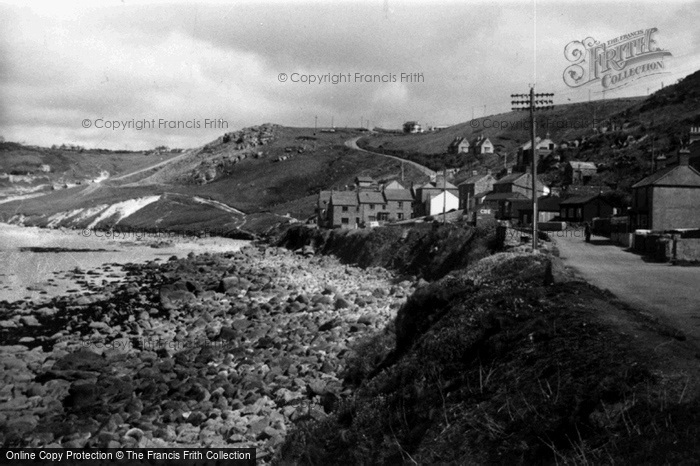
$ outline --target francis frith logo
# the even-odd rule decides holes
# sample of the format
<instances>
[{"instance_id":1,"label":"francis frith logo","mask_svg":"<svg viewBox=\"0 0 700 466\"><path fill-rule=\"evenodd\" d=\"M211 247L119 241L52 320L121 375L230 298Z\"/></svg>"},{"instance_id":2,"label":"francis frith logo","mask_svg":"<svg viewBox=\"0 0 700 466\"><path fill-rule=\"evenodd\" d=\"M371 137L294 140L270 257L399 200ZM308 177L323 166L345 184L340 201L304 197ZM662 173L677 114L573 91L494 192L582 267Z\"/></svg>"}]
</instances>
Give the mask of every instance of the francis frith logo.
<instances>
[{"instance_id":1,"label":"francis frith logo","mask_svg":"<svg viewBox=\"0 0 700 466\"><path fill-rule=\"evenodd\" d=\"M603 91L609 91L629 84L639 79L666 72L667 65L664 61L664 57L673 56L670 52L658 47L655 37L658 28L651 28L644 30L639 30L601 43L590 37L580 41L572 41L564 48L564 54L567 60L572 63L565 70L563 76L564 82L570 87L574 88L599 81Z\"/></svg>"}]
</instances>

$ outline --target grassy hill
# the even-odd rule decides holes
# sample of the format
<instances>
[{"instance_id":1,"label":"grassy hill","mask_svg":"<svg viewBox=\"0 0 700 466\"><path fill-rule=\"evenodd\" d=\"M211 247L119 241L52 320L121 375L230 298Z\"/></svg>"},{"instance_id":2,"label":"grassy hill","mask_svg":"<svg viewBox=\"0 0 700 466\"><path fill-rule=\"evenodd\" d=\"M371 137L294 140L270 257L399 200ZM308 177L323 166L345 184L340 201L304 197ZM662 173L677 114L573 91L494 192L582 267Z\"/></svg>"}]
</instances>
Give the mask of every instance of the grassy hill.
<instances>
[{"instance_id":1,"label":"grassy hill","mask_svg":"<svg viewBox=\"0 0 700 466\"><path fill-rule=\"evenodd\" d=\"M547 161L539 168L545 181L554 185L561 185L563 162L570 160L592 161L600 165L600 174L592 183L626 190L635 182L652 172L652 143L654 155L664 154L672 160L680 144L680 138L687 134L690 127L700 125L700 70L671 86L663 88L649 97L604 100L555 106L552 110L537 111L537 136L545 137L548 133L555 143L577 140L581 143L578 147L559 150L560 162ZM358 144L369 150L401 156L424 164L436 170L442 169L445 163L449 167L465 167L469 170L490 168L497 171L515 163L518 146L530 140L529 114L525 112L510 112L481 118L436 132L419 134L377 134L362 139ZM457 137L465 137L470 141L481 135L488 137L495 146L497 154L481 156L447 155L448 145Z\"/></svg>"},{"instance_id":2,"label":"grassy hill","mask_svg":"<svg viewBox=\"0 0 700 466\"><path fill-rule=\"evenodd\" d=\"M399 161L349 149L344 142L364 133L360 130L338 129L334 132L315 131L311 128L290 128L267 124L225 134L205 146L165 157L146 156L142 153L116 153L97 151L65 151L29 147L6 142L5 171L30 175L47 190L68 170L85 183L72 188L50 191L50 195L24 198L9 202L0 201L0 220L41 226L54 225L81 228L98 223L99 228L117 224L122 228L212 229L261 231L276 223L290 221L289 216L301 219L313 216L319 190L351 186L357 175L369 175L382 182L398 178L402 172ZM405 167L404 174L406 182L424 180L424 176L411 167ZM96 184L86 180L99 176L99 169L109 171L111 177ZM146 196L159 196L158 200L134 211ZM41 165L51 164L52 173L41 172ZM103 219L110 208L118 211ZM97 163L88 165L91 159Z\"/></svg>"}]
</instances>

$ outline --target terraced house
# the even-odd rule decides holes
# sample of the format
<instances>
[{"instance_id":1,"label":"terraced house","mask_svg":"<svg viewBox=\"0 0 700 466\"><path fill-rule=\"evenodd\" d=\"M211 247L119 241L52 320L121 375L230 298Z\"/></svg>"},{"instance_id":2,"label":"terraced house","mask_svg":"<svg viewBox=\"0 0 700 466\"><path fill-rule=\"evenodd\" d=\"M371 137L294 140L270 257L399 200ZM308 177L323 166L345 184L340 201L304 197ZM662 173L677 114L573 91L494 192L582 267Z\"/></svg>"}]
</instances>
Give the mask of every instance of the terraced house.
<instances>
[{"instance_id":1,"label":"terraced house","mask_svg":"<svg viewBox=\"0 0 700 466\"><path fill-rule=\"evenodd\" d=\"M319 193L318 208L318 222L319 226L330 228L356 228L368 226L373 222L384 223L408 219L412 217L413 203L414 199L409 189L386 189L382 191L376 190L360 189L359 187L353 191L323 191Z\"/></svg>"}]
</instances>

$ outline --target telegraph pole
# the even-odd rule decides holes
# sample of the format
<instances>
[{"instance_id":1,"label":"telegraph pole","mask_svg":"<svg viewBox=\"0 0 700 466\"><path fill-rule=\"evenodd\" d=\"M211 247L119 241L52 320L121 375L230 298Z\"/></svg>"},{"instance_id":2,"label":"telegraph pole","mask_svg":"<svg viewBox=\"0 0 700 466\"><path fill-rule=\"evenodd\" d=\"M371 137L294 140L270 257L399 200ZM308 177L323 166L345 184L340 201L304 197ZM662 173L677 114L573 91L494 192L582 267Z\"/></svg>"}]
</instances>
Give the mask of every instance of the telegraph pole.
<instances>
[{"instance_id":1,"label":"telegraph pole","mask_svg":"<svg viewBox=\"0 0 700 466\"><path fill-rule=\"evenodd\" d=\"M532 207L533 211L532 218L532 249L535 253L538 248L538 225L537 170L538 154L536 142L535 115L535 111L541 109L549 109L553 108L553 99L554 94L550 93L538 94L534 94L534 84L530 89L530 94L512 94L510 98L517 99L528 99L526 100L512 100L513 110L529 110L530 115L531 135L531 164L532 186ZM536 97L544 100L535 100Z\"/></svg>"}]
</instances>

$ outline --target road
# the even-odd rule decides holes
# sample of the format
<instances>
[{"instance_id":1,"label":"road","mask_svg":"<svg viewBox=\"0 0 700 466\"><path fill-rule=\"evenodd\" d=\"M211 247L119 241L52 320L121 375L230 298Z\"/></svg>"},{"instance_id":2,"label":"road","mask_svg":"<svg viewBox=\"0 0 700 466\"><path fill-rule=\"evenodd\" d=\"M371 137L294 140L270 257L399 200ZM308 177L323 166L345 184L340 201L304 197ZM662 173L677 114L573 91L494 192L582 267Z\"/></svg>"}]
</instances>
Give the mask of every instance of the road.
<instances>
[{"instance_id":1,"label":"road","mask_svg":"<svg viewBox=\"0 0 700 466\"><path fill-rule=\"evenodd\" d=\"M683 267L660 263L647 262L641 256L631 252L603 237L593 236L591 243L586 243L580 236L575 237L570 230L567 236L555 236L562 260L590 283L600 288L609 290L619 298L636 308L650 312L682 331L690 338L700 341L700 298L698 294L698 285L700 281L700 267Z\"/></svg>"},{"instance_id":2,"label":"road","mask_svg":"<svg viewBox=\"0 0 700 466\"><path fill-rule=\"evenodd\" d=\"M376 155L393 159L407 163L413 166L421 172L426 175L433 177L436 175L436 172L426 167L415 162L400 158L395 156L383 154L375 152L368 151L359 147L356 142L361 138L361 136L349 140L344 143L349 148Z\"/></svg>"},{"instance_id":3,"label":"road","mask_svg":"<svg viewBox=\"0 0 700 466\"><path fill-rule=\"evenodd\" d=\"M190 149L185 151L180 155L166 160L135 171L118 176L110 178L110 181L115 181L124 179L140 173L142 173L165 165L176 161L181 160L187 156L192 154L195 150Z\"/></svg>"}]
</instances>

